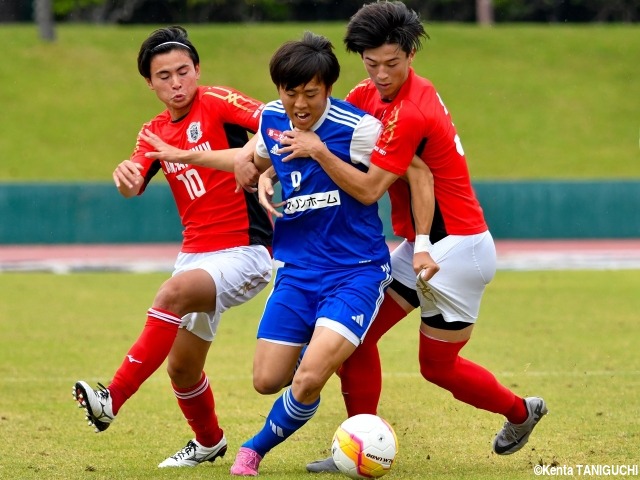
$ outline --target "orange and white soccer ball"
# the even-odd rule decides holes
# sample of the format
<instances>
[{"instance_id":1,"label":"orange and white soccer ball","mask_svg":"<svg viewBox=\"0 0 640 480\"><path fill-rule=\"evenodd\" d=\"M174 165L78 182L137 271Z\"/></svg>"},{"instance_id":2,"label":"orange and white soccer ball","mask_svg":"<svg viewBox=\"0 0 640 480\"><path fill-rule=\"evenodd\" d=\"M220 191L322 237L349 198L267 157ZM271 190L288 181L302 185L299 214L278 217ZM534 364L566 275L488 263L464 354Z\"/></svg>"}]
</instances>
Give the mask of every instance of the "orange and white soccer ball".
<instances>
[{"instance_id":1,"label":"orange and white soccer ball","mask_svg":"<svg viewBox=\"0 0 640 480\"><path fill-rule=\"evenodd\" d=\"M398 451L398 443L396 434L390 424L379 416L367 414L361 414L349 418L340 425L334 435L331 448L332 456L339 470L350 478L357 479L382 477L391 469Z\"/></svg>"}]
</instances>

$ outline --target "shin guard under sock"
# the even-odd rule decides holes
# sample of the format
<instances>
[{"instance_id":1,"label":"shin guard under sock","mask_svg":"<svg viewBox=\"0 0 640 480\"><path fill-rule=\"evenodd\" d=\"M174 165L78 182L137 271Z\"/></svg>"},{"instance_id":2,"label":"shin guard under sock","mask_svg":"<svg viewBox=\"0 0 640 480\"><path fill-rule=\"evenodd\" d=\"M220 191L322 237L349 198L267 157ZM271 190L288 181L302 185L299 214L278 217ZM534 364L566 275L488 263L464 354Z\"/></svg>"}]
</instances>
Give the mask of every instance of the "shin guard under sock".
<instances>
[{"instance_id":1,"label":"shin guard under sock","mask_svg":"<svg viewBox=\"0 0 640 480\"><path fill-rule=\"evenodd\" d=\"M468 341L454 343L437 340L421 334L420 338L419 357L421 373L425 379L451 392L456 399L480 409L502 414L506 416L512 410L518 397L508 389L499 383L493 374L484 368L459 356L459 352Z\"/></svg>"},{"instance_id":2,"label":"shin guard under sock","mask_svg":"<svg viewBox=\"0 0 640 480\"><path fill-rule=\"evenodd\" d=\"M168 311L152 308L147 311L147 320L143 330L139 337L130 349L123 362L116 372L109 388L112 398L114 415L118 411L122 404L136 392L145 380L159 368L167 357L173 345L182 319Z\"/></svg>"},{"instance_id":3,"label":"shin guard under sock","mask_svg":"<svg viewBox=\"0 0 640 480\"><path fill-rule=\"evenodd\" d=\"M174 393L176 397L180 408L185 418L192 429L198 442L205 447L213 447L219 443L223 435L223 431L220 429L215 411L215 405L214 396L207 377L204 371L200 380L197 384L185 389L181 389L173 385Z\"/></svg>"}]
</instances>

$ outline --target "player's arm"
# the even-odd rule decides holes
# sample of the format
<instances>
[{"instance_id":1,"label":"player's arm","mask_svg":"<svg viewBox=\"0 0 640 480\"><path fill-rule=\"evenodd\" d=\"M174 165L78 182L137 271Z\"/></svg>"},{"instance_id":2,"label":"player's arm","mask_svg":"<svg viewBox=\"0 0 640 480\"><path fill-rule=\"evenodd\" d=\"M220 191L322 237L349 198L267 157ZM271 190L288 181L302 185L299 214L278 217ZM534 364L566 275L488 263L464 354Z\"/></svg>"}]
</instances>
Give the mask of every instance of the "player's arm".
<instances>
[{"instance_id":1,"label":"player's arm","mask_svg":"<svg viewBox=\"0 0 640 480\"><path fill-rule=\"evenodd\" d=\"M234 165L233 169L237 185L237 191L243 189L251 193L256 192L256 187L260 173L255 163L254 157L257 141L260 135L254 135L245 145L243 148L238 151L234 158Z\"/></svg>"},{"instance_id":2,"label":"player's arm","mask_svg":"<svg viewBox=\"0 0 640 480\"><path fill-rule=\"evenodd\" d=\"M431 258L430 251L432 246L429 237L435 209L435 200L433 176L430 170L421 158L414 156L408 168L404 178L409 184L411 196L411 204L416 235L414 246L413 267L416 274L421 273L423 280L428 280L439 271L440 266Z\"/></svg>"},{"instance_id":3,"label":"player's arm","mask_svg":"<svg viewBox=\"0 0 640 480\"><path fill-rule=\"evenodd\" d=\"M369 205L377 201L386 191L390 186L400 176L371 164L367 172L361 171L334 155L314 132L308 131L286 131L282 142L283 148L278 152L288 155L282 159L285 162L294 158L309 157L317 161L334 182L344 191L365 205Z\"/></svg>"},{"instance_id":4,"label":"player's arm","mask_svg":"<svg viewBox=\"0 0 640 480\"><path fill-rule=\"evenodd\" d=\"M230 172L234 172L234 160L236 156L243 149L239 148L233 148L221 150L209 150L205 151L185 150L169 145L158 136L146 128L138 137L153 147L155 151L146 152L145 157L152 159L156 159L172 163L180 163L212 168Z\"/></svg>"}]
</instances>

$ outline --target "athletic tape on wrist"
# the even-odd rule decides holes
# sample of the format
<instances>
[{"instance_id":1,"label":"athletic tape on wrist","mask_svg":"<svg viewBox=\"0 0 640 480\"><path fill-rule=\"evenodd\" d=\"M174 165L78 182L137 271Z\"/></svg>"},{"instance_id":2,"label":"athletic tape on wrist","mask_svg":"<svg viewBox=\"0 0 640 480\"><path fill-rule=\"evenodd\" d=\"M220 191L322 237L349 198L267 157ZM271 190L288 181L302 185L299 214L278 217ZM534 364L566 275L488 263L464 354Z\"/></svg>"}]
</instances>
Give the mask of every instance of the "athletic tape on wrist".
<instances>
[{"instance_id":1,"label":"athletic tape on wrist","mask_svg":"<svg viewBox=\"0 0 640 480\"><path fill-rule=\"evenodd\" d=\"M414 254L424 252L430 253L432 245L429 238L429 235L416 235L414 246Z\"/></svg>"}]
</instances>

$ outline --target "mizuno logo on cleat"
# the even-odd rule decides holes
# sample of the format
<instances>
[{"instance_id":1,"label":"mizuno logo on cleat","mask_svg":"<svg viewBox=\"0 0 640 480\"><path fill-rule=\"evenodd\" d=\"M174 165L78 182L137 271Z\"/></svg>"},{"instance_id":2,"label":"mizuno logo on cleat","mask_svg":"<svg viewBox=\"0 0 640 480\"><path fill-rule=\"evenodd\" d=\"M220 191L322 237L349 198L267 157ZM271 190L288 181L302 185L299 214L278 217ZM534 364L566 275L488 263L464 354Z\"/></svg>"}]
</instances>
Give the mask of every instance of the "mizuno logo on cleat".
<instances>
[{"instance_id":1,"label":"mizuno logo on cleat","mask_svg":"<svg viewBox=\"0 0 640 480\"><path fill-rule=\"evenodd\" d=\"M542 404L539 404L535 409L533 412L534 420L535 423L537 423L543 415L542 410Z\"/></svg>"}]
</instances>

